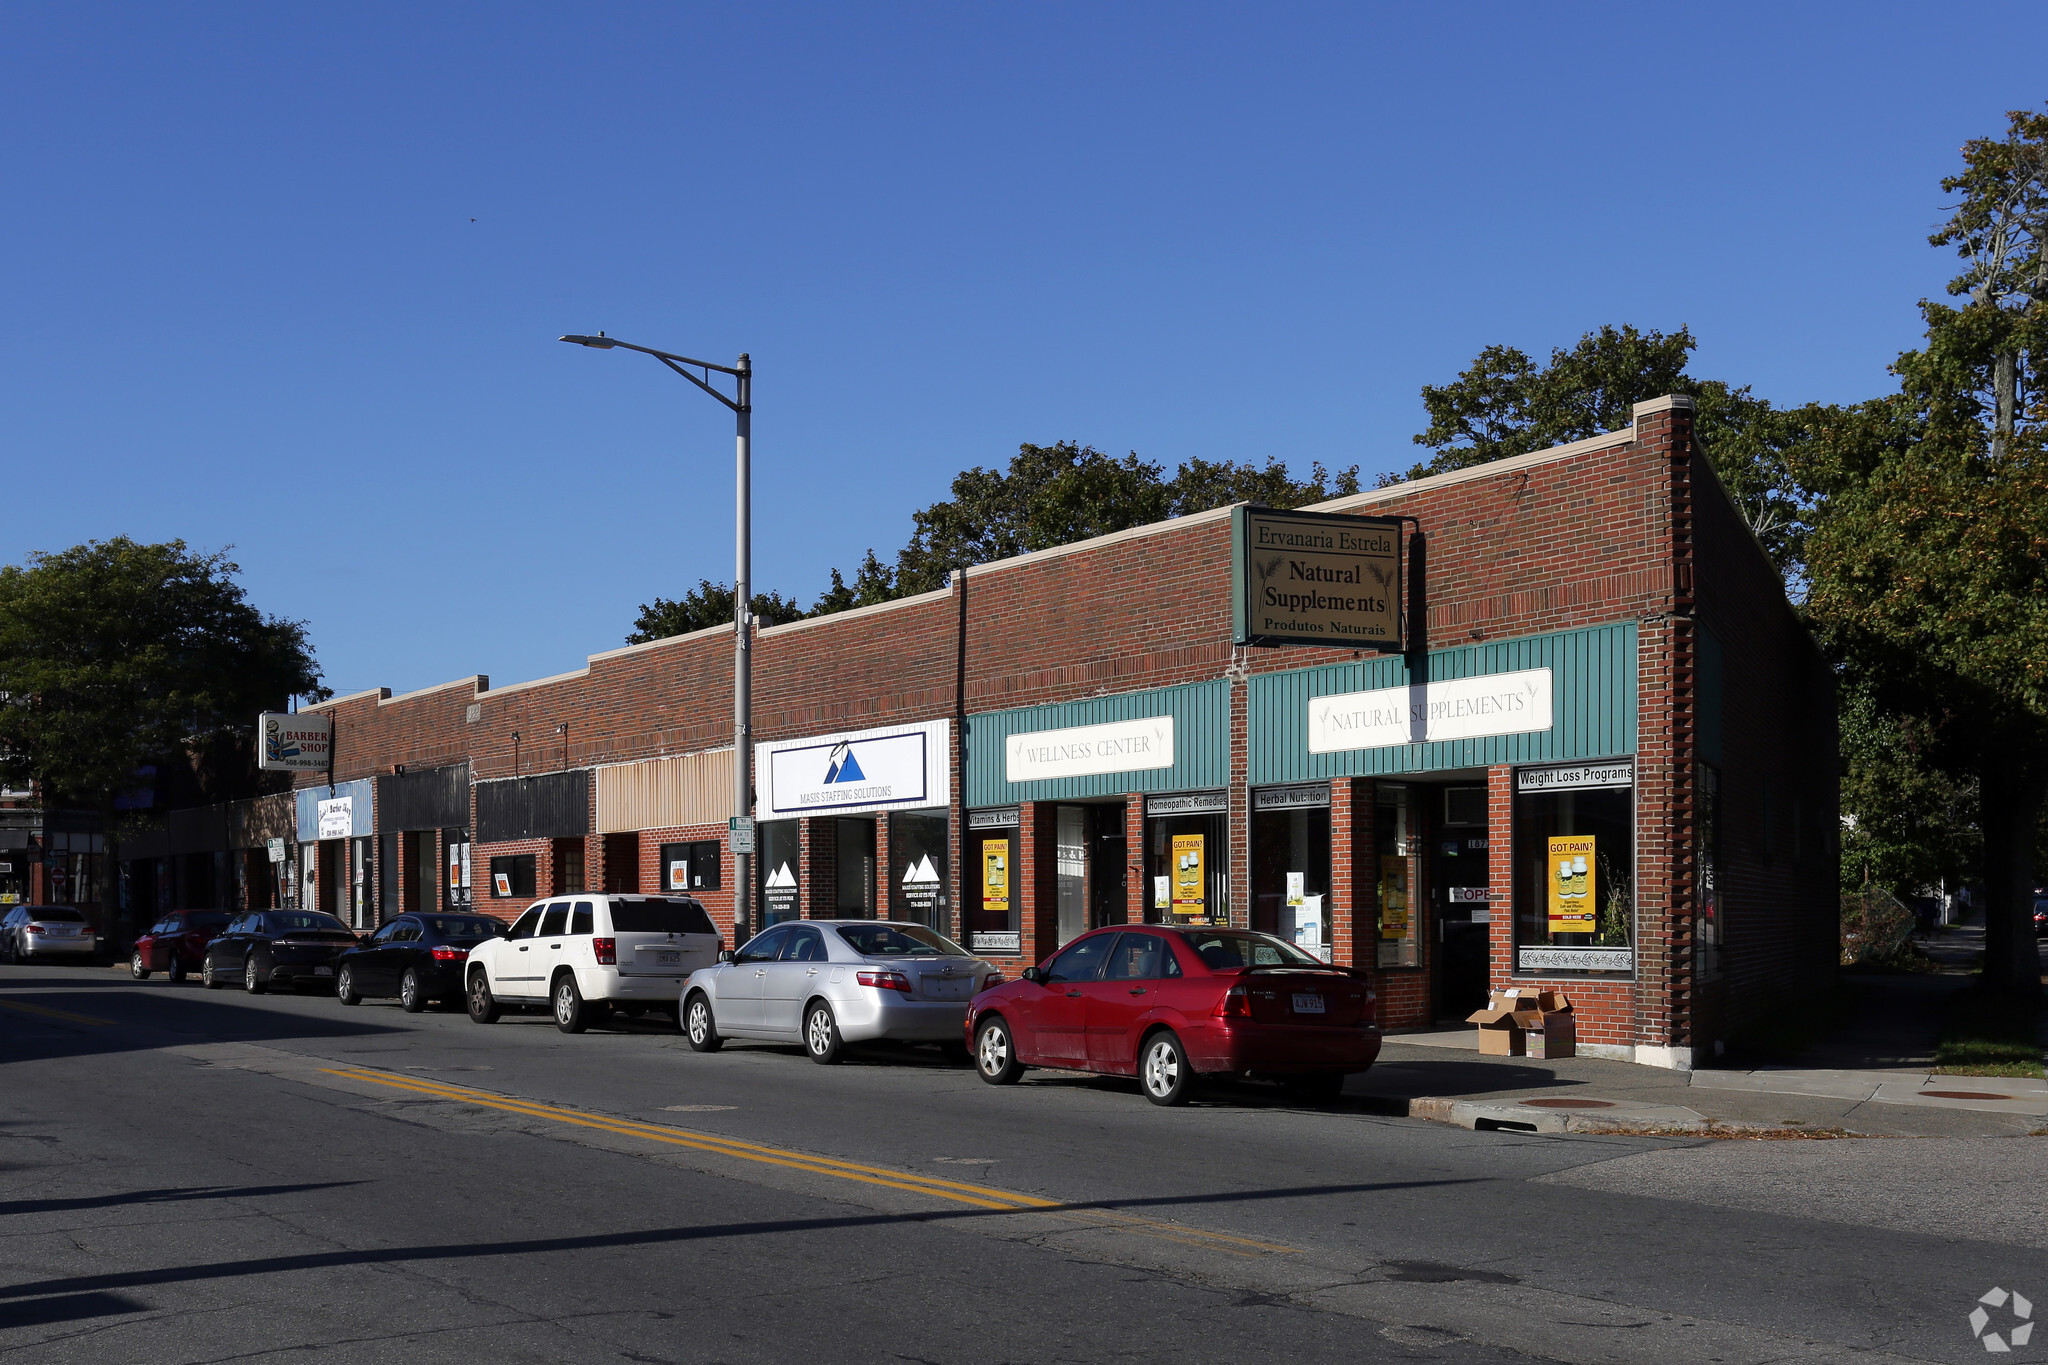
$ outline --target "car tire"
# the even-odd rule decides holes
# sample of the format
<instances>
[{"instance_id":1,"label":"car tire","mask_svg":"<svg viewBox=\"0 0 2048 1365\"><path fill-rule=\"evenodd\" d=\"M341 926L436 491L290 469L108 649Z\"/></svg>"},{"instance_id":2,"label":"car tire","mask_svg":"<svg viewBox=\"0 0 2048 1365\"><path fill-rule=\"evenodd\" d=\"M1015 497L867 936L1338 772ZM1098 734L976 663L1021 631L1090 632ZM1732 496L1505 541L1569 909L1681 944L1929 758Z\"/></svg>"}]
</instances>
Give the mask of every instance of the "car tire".
<instances>
[{"instance_id":1,"label":"car tire","mask_svg":"<svg viewBox=\"0 0 2048 1365\"><path fill-rule=\"evenodd\" d=\"M245 960L243 975L243 987L246 993L254 995L266 993L266 984L263 980L256 963L253 952Z\"/></svg>"},{"instance_id":2,"label":"car tire","mask_svg":"<svg viewBox=\"0 0 2048 1365\"><path fill-rule=\"evenodd\" d=\"M151 972L144 964L144 956L138 947L131 955L130 968L131 978L140 981L149 979Z\"/></svg>"},{"instance_id":3,"label":"car tire","mask_svg":"<svg viewBox=\"0 0 2048 1365\"><path fill-rule=\"evenodd\" d=\"M336 999L342 1006L354 1006L359 1004L363 997L354 989L353 969L352 965L343 965L336 980Z\"/></svg>"},{"instance_id":4,"label":"car tire","mask_svg":"<svg viewBox=\"0 0 2048 1365\"><path fill-rule=\"evenodd\" d=\"M725 1041L717 1032L715 1014L709 1000L701 991L691 996L682 1011L683 1029L692 1050L701 1053L710 1053L721 1050Z\"/></svg>"},{"instance_id":5,"label":"car tire","mask_svg":"<svg viewBox=\"0 0 2048 1365\"><path fill-rule=\"evenodd\" d=\"M399 998L402 1009L408 1013L419 1013L424 1011L430 1002L416 969L407 968L400 980Z\"/></svg>"},{"instance_id":6,"label":"car tire","mask_svg":"<svg viewBox=\"0 0 2048 1365\"><path fill-rule=\"evenodd\" d=\"M201 980L204 989L211 990L223 988L227 983L216 974L213 961L210 956L202 961Z\"/></svg>"},{"instance_id":7,"label":"car tire","mask_svg":"<svg viewBox=\"0 0 2048 1365\"><path fill-rule=\"evenodd\" d=\"M844 1046L833 1012L828 1004L820 1001L811 1004L805 1011L803 1034L806 1050L812 1061L822 1065L836 1064L843 1055Z\"/></svg>"},{"instance_id":8,"label":"car tire","mask_svg":"<svg viewBox=\"0 0 2048 1365\"><path fill-rule=\"evenodd\" d=\"M480 968L472 974L466 997L466 1007L469 1018L477 1024L495 1024L501 1018L501 1010L490 987L486 972Z\"/></svg>"},{"instance_id":9,"label":"car tire","mask_svg":"<svg viewBox=\"0 0 2048 1365\"><path fill-rule=\"evenodd\" d=\"M998 1016L984 1020L977 1028L974 1061L977 1073L984 1082L994 1085L1009 1085L1018 1081L1025 1068L1018 1059L1014 1039L1006 1020Z\"/></svg>"},{"instance_id":10,"label":"car tire","mask_svg":"<svg viewBox=\"0 0 2048 1365\"><path fill-rule=\"evenodd\" d=\"M585 1003L572 973L564 972L558 979L551 993L552 1011L556 1027L565 1034L576 1034L584 1032L588 1026L593 1012Z\"/></svg>"},{"instance_id":11,"label":"car tire","mask_svg":"<svg viewBox=\"0 0 2048 1365\"><path fill-rule=\"evenodd\" d=\"M1151 1103L1166 1107L1183 1106L1191 1098L1195 1084L1195 1075L1182 1043L1170 1030L1160 1030L1146 1039L1140 1050L1139 1077L1142 1091Z\"/></svg>"},{"instance_id":12,"label":"car tire","mask_svg":"<svg viewBox=\"0 0 2048 1365\"><path fill-rule=\"evenodd\" d=\"M181 983L187 978L187 972L175 949L171 954L164 972L167 980L173 983Z\"/></svg>"},{"instance_id":13,"label":"car tire","mask_svg":"<svg viewBox=\"0 0 2048 1365\"><path fill-rule=\"evenodd\" d=\"M1341 1096L1346 1078L1342 1073L1332 1074L1312 1074L1284 1077L1281 1082L1283 1092L1296 1103L1312 1105L1326 1105L1336 1102Z\"/></svg>"}]
</instances>

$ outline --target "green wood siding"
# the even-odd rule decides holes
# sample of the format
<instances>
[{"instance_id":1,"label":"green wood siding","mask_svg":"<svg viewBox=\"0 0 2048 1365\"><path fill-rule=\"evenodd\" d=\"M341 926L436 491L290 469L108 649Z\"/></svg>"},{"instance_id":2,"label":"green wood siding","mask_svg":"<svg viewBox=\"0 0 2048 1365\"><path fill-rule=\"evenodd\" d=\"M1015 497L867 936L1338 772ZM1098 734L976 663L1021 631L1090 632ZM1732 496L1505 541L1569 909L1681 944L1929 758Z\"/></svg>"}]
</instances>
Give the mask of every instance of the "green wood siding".
<instances>
[{"instance_id":1,"label":"green wood siding","mask_svg":"<svg viewBox=\"0 0 2048 1365\"><path fill-rule=\"evenodd\" d=\"M1161 792L1222 787L1228 784L1230 745L1230 684L1220 680L1097 698L1076 702L971 715L967 721L966 804L973 808L1026 801L1065 800L1139 792ZM1011 784L1005 780L1006 739L1011 735L1171 715L1175 721L1175 764L1169 768Z\"/></svg>"},{"instance_id":2,"label":"green wood siding","mask_svg":"<svg viewBox=\"0 0 2048 1365\"><path fill-rule=\"evenodd\" d=\"M1625 755L1636 747L1637 637L1633 621L1562 633L1491 642L1429 653L1428 678L1437 681L1544 668L1553 670L1553 727L1549 731L1321 754L1308 751L1308 706L1311 698L1401 686L1407 679L1405 659L1387 656L1286 672L1255 675L1249 680L1250 780L1258 784Z\"/></svg>"}]
</instances>

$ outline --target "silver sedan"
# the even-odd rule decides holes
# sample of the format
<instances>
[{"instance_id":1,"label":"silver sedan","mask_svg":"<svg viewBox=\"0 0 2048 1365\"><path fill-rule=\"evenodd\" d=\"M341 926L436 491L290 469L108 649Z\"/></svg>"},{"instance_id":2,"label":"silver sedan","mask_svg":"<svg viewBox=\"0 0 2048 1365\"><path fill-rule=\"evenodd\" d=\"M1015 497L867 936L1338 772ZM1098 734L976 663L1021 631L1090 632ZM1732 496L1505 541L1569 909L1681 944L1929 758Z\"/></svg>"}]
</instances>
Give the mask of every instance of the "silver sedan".
<instances>
[{"instance_id":1,"label":"silver sedan","mask_svg":"<svg viewBox=\"0 0 2048 1365\"><path fill-rule=\"evenodd\" d=\"M728 1037L802 1043L813 1060L825 1065L839 1060L846 1044L880 1039L938 1043L948 1051L964 1053L963 1023L971 997L1003 979L997 967L920 924L867 920L809 920L772 925L715 966L693 972L681 990L679 1012L691 1047L700 1052L716 1051Z\"/></svg>"}]
</instances>

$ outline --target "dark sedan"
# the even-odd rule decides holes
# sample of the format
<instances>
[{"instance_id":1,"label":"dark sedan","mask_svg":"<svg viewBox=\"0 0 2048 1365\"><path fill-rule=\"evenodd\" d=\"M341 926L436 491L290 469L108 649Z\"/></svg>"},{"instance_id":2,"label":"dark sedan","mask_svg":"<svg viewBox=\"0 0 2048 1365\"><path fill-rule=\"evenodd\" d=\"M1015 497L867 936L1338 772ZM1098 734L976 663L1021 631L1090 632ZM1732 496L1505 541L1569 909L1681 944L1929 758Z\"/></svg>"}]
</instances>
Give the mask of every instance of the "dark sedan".
<instances>
[{"instance_id":1,"label":"dark sedan","mask_svg":"<svg viewBox=\"0 0 2048 1365\"><path fill-rule=\"evenodd\" d=\"M258 995L273 987L295 989L304 984L332 987L339 958L360 941L339 918L322 912L299 910L265 910L240 914L207 947L202 966L202 982L208 989L221 988L239 980L247 992Z\"/></svg>"},{"instance_id":2,"label":"dark sedan","mask_svg":"<svg viewBox=\"0 0 2048 1365\"><path fill-rule=\"evenodd\" d=\"M489 916L425 913L402 915L381 927L368 942L343 954L338 963L337 997L342 1005L354 1005L364 998L396 996L406 1012L420 1012L432 1001L459 1007L465 999L464 970L470 949L479 943L506 934L505 922Z\"/></svg>"},{"instance_id":3,"label":"dark sedan","mask_svg":"<svg viewBox=\"0 0 2048 1365\"><path fill-rule=\"evenodd\" d=\"M167 911L137 939L131 956L130 973L136 980L147 980L154 971L163 971L172 982L182 981L188 972L201 970L206 947L233 919L231 912L214 910Z\"/></svg>"}]
</instances>

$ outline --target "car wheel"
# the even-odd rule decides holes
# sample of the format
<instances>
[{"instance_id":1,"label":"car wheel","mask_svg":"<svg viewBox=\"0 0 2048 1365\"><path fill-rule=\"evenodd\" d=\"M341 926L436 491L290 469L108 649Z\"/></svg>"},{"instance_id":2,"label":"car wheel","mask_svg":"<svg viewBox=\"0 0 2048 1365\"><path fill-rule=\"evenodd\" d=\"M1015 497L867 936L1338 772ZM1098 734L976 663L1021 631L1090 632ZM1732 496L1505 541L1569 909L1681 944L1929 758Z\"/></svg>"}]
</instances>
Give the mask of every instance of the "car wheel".
<instances>
[{"instance_id":1,"label":"car wheel","mask_svg":"<svg viewBox=\"0 0 2048 1365\"><path fill-rule=\"evenodd\" d=\"M1161 1031L1151 1036L1143 1046L1140 1067L1141 1086L1147 1099L1154 1104L1171 1107L1185 1104L1193 1092L1195 1076L1180 1040L1171 1031Z\"/></svg>"},{"instance_id":2,"label":"car wheel","mask_svg":"<svg viewBox=\"0 0 2048 1365\"><path fill-rule=\"evenodd\" d=\"M165 971L166 979L173 983L180 983L186 979L187 972L180 957L174 949L169 958Z\"/></svg>"},{"instance_id":3,"label":"car wheel","mask_svg":"<svg viewBox=\"0 0 2048 1365\"><path fill-rule=\"evenodd\" d=\"M253 995L265 993L266 987L252 953L245 961L243 976L243 987L245 992Z\"/></svg>"},{"instance_id":4,"label":"car wheel","mask_svg":"<svg viewBox=\"0 0 2048 1365\"><path fill-rule=\"evenodd\" d=\"M213 962L209 956L202 961L201 976L203 989L212 990L222 988L226 983L217 976Z\"/></svg>"},{"instance_id":5,"label":"car wheel","mask_svg":"<svg viewBox=\"0 0 2048 1365\"><path fill-rule=\"evenodd\" d=\"M568 1034L582 1033L587 1028L591 1011L587 1008L573 975L565 972L558 980L553 991L553 1013L556 1026L562 1032Z\"/></svg>"},{"instance_id":6,"label":"car wheel","mask_svg":"<svg viewBox=\"0 0 2048 1365\"><path fill-rule=\"evenodd\" d=\"M1021 1077L1024 1067L1017 1058L1013 1037L1006 1021L999 1016L986 1019L977 1030L974 1057L977 1073L984 1082L995 1085L1011 1085Z\"/></svg>"},{"instance_id":7,"label":"car wheel","mask_svg":"<svg viewBox=\"0 0 2048 1365\"><path fill-rule=\"evenodd\" d=\"M408 968L401 977L399 999L404 1012L417 1013L424 1011L429 1001L416 969Z\"/></svg>"},{"instance_id":8,"label":"car wheel","mask_svg":"<svg viewBox=\"0 0 2048 1365\"><path fill-rule=\"evenodd\" d=\"M472 1021L479 1024L493 1024L499 1021L501 1011L489 985L487 974L481 968L472 974L466 998L467 1012Z\"/></svg>"},{"instance_id":9,"label":"car wheel","mask_svg":"<svg viewBox=\"0 0 2048 1365\"><path fill-rule=\"evenodd\" d=\"M691 1049L703 1053L716 1052L724 1046L724 1040L717 1032L714 1012L707 998L702 993L692 994L683 1012L685 1032Z\"/></svg>"},{"instance_id":10,"label":"car wheel","mask_svg":"<svg viewBox=\"0 0 2048 1365\"><path fill-rule=\"evenodd\" d=\"M806 1010L803 1033L807 1051L813 1061L822 1065L834 1064L841 1059L843 1044L831 1007L823 1002L815 1002Z\"/></svg>"},{"instance_id":11,"label":"car wheel","mask_svg":"<svg viewBox=\"0 0 2048 1365\"><path fill-rule=\"evenodd\" d=\"M1335 1102L1341 1095L1346 1077L1339 1073L1290 1076L1283 1079L1281 1085L1286 1095L1298 1103L1319 1105Z\"/></svg>"},{"instance_id":12,"label":"car wheel","mask_svg":"<svg viewBox=\"0 0 2048 1365\"><path fill-rule=\"evenodd\" d=\"M356 991L353 976L353 967L345 964L341 969L336 981L336 997L338 1002L345 1006L354 1006L360 1003L362 996Z\"/></svg>"},{"instance_id":13,"label":"car wheel","mask_svg":"<svg viewBox=\"0 0 2048 1365\"><path fill-rule=\"evenodd\" d=\"M131 956L130 969L132 978L139 981L148 979L151 974L150 970L145 966L143 954L138 947Z\"/></svg>"}]
</instances>

